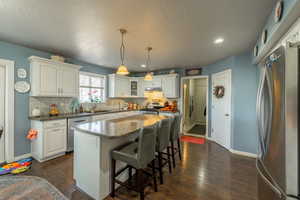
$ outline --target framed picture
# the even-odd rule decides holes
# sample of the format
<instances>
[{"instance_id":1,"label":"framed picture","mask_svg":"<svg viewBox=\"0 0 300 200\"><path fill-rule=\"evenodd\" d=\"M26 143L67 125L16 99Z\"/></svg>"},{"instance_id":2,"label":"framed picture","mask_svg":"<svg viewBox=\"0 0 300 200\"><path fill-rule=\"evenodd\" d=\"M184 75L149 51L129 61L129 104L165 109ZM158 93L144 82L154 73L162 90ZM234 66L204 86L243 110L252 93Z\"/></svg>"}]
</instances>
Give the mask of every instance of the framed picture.
<instances>
[{"instance_id":1,"label":"framed picture","mask_svg":"<svg viewBox=\"0 0 300 200\"><path fill-rule=\"evenodd\" d=\"M186 76L192 76L201 75L202 71L202 69L200 68L193 68L191 69L186 69L185 72Z\"/></svg>"},{"instance_id":2,"label":"framed picture","mask_svg":"<svg viewBox=\"0 0 300 200\"><path fill-rule=\"evenodd\" d=\"M284 6L284 2L281 0L279 1L278 1L275 8L274 19L274 20L276 23L280 22L281 18L282 18Z\"/></svg>"}]
</instances>

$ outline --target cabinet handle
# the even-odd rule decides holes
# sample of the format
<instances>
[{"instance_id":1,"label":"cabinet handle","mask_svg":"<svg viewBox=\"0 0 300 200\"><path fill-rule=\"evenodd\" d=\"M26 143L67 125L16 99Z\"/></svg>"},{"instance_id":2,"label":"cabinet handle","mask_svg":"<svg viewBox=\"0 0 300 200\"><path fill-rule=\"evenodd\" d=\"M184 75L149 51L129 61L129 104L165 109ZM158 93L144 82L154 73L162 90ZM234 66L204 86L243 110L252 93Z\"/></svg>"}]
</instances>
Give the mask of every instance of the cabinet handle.
<instances>
[{"instance_id":1,"label":"cabinet handle","mask_svg":"<svg viewBox=\"0 0 300 200\"><path fill-rule=\"evenodd\" d=\"M62 130L60 129L54 129L51 131L56 132L58 132Z\"/></svg>"}]
</instances>

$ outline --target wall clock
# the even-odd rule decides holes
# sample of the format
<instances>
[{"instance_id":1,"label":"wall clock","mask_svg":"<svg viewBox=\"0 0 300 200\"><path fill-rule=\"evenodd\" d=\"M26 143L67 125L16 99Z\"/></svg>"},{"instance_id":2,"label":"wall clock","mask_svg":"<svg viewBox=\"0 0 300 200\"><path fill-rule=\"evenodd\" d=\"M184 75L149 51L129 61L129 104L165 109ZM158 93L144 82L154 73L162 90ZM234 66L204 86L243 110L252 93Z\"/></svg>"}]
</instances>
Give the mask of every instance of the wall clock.
<instances>
[{"instance_id":1,"label":"wall clock","mask_svg":"<svg viewBox=\"0 0 300 200\"><path fill-rule=\"evenodd\" d=\"M28 82L24 81L19 81L15 83L15 90L20 93L25 93L29 92L30 88L30 84Z\"/></svg>"},{"instance_id":2,"label":"wall clock","mask_svg":"<svg viewBox=\"0 0 300 200\"><path fill-rule=\"evenodd\" d=\"M18 78L20 78L25 79L27 76L27 72L24 68L20 68L17 70L17 74Z\"/></svg>"},{"instance_id":3,"label":"wall clock","mask_svg":"<svg viewBox=\"0 0 300 200\"><path fill-rule=\"evenodd\" d=\"M266 43L268 39L268 30L265 29L263 32L261 40L262 38L262 41L261 41L263 45L266 44Z\"/></svg>"},{"instance_id":4,"label":"wall clock","mask_svg":"<svg viewBox=\"0 0 300 200\"><path fill-rule=\"evenodd\" d=\"M281 19L283 14L284 2L281 0L279 1L278 1L275 8L274 19L277 24Z\"/></svg>"}]
</instances>

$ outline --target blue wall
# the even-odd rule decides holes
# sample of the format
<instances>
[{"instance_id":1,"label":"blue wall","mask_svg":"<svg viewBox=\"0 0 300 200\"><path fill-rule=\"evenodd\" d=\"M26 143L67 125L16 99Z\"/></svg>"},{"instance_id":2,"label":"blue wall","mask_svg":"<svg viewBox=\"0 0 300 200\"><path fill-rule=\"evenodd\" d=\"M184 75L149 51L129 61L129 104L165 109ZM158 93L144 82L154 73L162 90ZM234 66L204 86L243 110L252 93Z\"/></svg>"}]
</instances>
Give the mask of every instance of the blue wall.
<instances>
[{"instance_id":1,"label":"blue wall","mask_svg":"<svg viewBox=\"0 0 300 200\"><path fill-rule=\"evenodd\" d=\"M286 18L292 9L296 4L300 0L283 0L284 4L284 8L282 18L280 22L278 23L276 23L274 19L275 7L274 8L271 13L266 22L265 26L263 30L261 30L261 34L259 36L259 40L258 38L257 44L259 51L258 55L260 55L260 53L265 46L265 45L262 45L261 41L262 33L266 28L268 31L268 39L266 44L269 43L268 42L276 32L281 24L284 20L282 19ZM255 58L256 57L252 58L255 59Z\"/></svg>"},{"instance_id":2,"label":"blue wall","mask_svg":"<svg viewBox=\"0 0 300 200\"><path fill-rule=\"evenodd\" d=\"M229 69L233 70L232 71L232 130L231 145L234 150L242 151L252 153L257 153L257 135L256 112L256 96L258 84L258 76L257 69L256 65L252 65L252 54L248 52L237 56L233 56L213 64L203 67L203 75L209 75L209 112L210 117L209 121L210 123L211 119L211 107L212 91L211 84L212 86L211 75L214 73L220 72ZM211 134L211 126L209 122L209 136Z\"/></svg>"},{"instance_id":3,"label":"blue wall","mask_svg":"<svg viewBox=\"0 0 300 200\"><path fill-rule=\"evenodd\" d=\"M27 131L30 127L30 121L28 120L29 112L29 94L21 94L15 92L15 153L15 157L30 152L30 142L26 138ZM3 42L0 41L0 58L5 59L11 60L15 61L15 73L17 68L24 68L28 71L28 76L26 80L29 81L29 77L30 65L27 58L33 55L46 58L50 58L50 53L39 51L32 49L24 47ZM101 74L105 74L112 73L112 69L110 69L78 61L72 58L69 62L83 66L82 70L88 72L92 72ZM15 74L15 81L19 80Z\"/></svg>"}]
</instances>

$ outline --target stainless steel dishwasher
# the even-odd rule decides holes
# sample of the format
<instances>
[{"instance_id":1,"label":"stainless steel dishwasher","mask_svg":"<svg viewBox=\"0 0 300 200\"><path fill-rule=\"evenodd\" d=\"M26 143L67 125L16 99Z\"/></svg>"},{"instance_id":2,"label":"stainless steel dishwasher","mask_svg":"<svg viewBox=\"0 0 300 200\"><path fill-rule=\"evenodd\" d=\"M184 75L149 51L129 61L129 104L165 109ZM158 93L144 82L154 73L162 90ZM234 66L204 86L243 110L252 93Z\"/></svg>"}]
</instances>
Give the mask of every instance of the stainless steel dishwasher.
<instances>
[{"instance_id":1,"label":"stainless steel dishwasher","mask_svg":"<svg viewBox=\"0 0 300 200\"><path fill-rule=\"evenodd\" d=\"M68 121L68 126L67 143L67 152L72 152L74 149L74 129L73 127L79 124L84 123L90 122L92 118L90 117L78 117L76 118L69 118Z\"/></svg>"}]
</instances>

